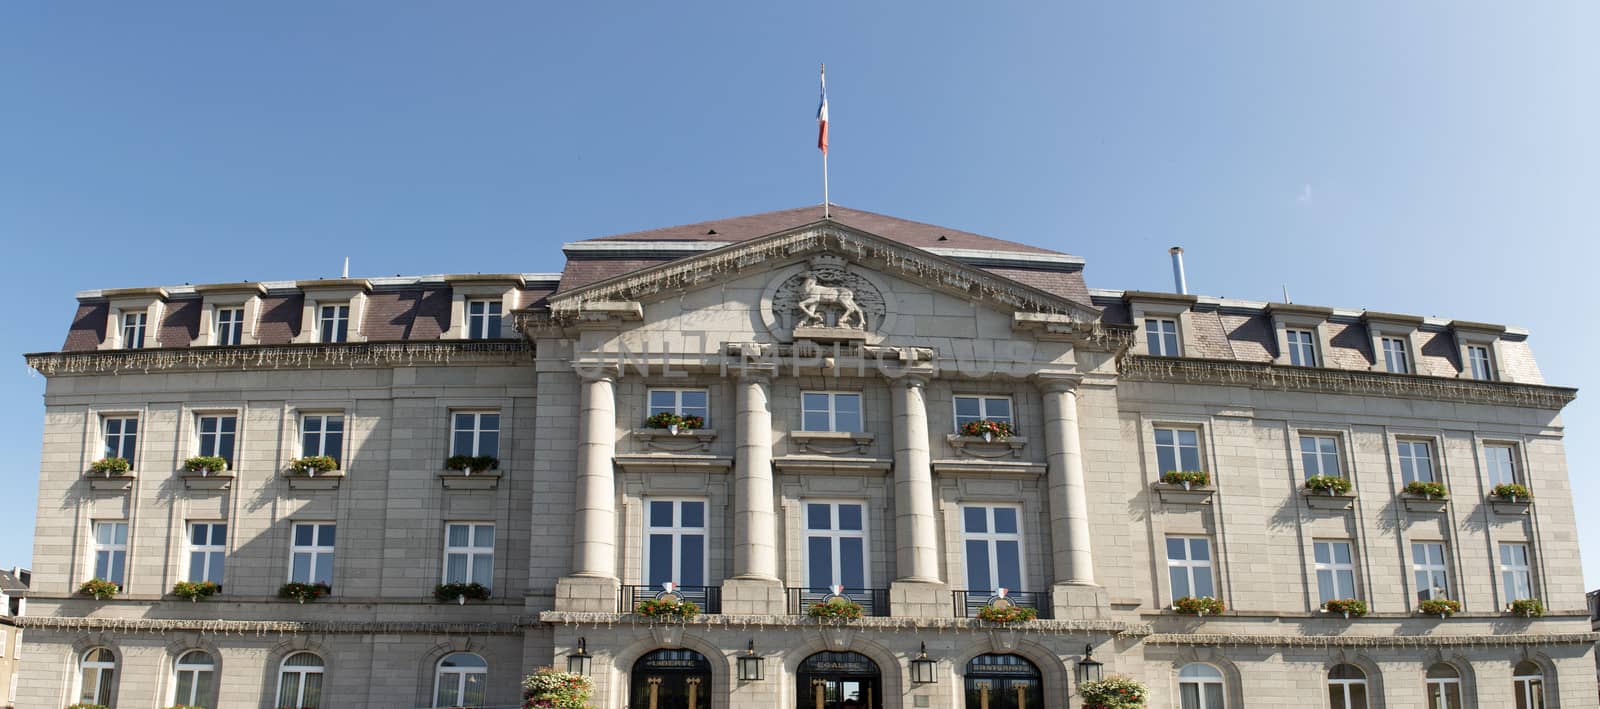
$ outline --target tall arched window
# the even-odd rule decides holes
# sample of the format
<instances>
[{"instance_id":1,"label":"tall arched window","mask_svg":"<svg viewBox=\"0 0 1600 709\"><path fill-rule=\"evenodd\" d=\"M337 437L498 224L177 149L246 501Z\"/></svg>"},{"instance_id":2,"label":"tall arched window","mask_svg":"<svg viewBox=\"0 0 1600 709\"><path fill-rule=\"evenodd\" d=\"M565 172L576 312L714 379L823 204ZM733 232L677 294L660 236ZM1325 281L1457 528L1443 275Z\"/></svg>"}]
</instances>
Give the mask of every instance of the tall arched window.
<instances>
[{"instance_id":1,"label":"tall arched window","mask_svg":"<svg viewBox=\"0 0 1600 709\"><path fill-rule=\"evenodd\" d=\"M1210 665L1199 663L1192 663L1181 668L1178 674L1181 709L1224 709L1224 700L1223 677L1220 671Z\"/></svg>"},{"instance_id":2,"label":"tall arched window","mask_svg":"<svg viewBox=\"0 0 1600 709\"><path fill-rule=\"evenodd\" d=\"M321 697L324 673L324 663L320 657L312 653L302 652L291 655L285 659L280 667L277 706L281 709L321 709Z\"/></svg>"},{"instance_id":3,"label":"tall arched window","mask_svg":"<svg viewBox=\"0 0 1600 709\"><path fill-rule=\"evenodd\" d=\"M116 658L113 652L106 648L93 648L83 654L80 664L81 673L80 680L79 702L112 706L115 700L114 692L115 688Z\"/></svg>"},{"instance_id":4,"label":"tall arched window","mask_svg":"<svg viewBox=\"0 0 1600 709\"><path fill-rule=\"evenodd\" d=\"M1462 709L1463 705L1461 690L1460 672L1448 663L1438 663L1427 669L1425 681L1428 700L1428 709Z\"/></svg>"},{"instance_id":5,"label":"tall arched window","mask_svg":"<svg viewBox=\"0 0 1600 709\"><path fill-rule=\"evenodd\" d=\"M1349 664L1340 664L1331 668L1328 674L1328 686L1330 709L1368 709L1368 693L1366 676L1362 670Z\"/></svg>"},{"instance_id":6,"label":"tall arched window","mask_svg":"<svg viewBox=\"0 0 1600 709\"><path fill-rule=\"evenodd\" d=\"M468 653L455 653L444 657L437 666L435 680L435 707L477 707L484 705L487 671L487 663L479 655Z\"/></svg>"},{"instance_id":7,"label":"tall arched window","mask_svg":"<svg viewBox=\"0 0 1600 709\"><path fill-rule=\"evenodd\" d=\"M210 709L214 706L214 689L215 663L211 655L203 651L196 650L187 652L178 658L175 668L175 674L173 704L195 706Z\"/></svg>"},{"instance_id":8,"label":"tall arched window","mask_svg":"<svg viewBox=\"0 0 1600 709\"><path fill-rule=\"evenodd\" d=\"M1529 661L1524 661L1515 666L1513 675L1516 709L1545 709L1543 685L1544 680L1542 668L1536 663Z\"/></svg>"}]
</instances>

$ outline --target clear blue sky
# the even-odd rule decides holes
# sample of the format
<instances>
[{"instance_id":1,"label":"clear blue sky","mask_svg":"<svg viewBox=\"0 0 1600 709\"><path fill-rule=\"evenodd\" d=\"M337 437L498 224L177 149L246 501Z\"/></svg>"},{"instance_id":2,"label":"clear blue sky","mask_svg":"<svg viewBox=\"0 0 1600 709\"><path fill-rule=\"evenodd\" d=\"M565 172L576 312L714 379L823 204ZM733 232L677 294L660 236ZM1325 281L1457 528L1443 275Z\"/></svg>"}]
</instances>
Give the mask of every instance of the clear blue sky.
<instances>
[{"instance_id":1,"label":"clear blue sky","mask_svg":"<svg viewBox=\"0 0 1600 709\"><path fill-rule=\"evenodd\" d=\"M24 368L19 353L59 348L81 288L333 276L349 254L354 275L558 270L563 240L817 203L822 192L814 134L817 62L830 64L834 202L1050 247L1086 257L1092 287L1169 289L1167 245L1186 245L1192 290L1237 298L1276 299L1285 283L1296 301L1528 326L1547 380L1586 389L1566 412L1570 463L1581 510L1600 500L1600 375L1596 374L1600 127L1600 7L1588 2L1086 3L863 3L564 3L496 2L68 3L21 0L0 5L0 226L10 313L1 321L0 416L0 566L29 562L44 382ZM1600 514L1582 524L1590 587L1600 587Z\"/></svg>"}]
</instances>

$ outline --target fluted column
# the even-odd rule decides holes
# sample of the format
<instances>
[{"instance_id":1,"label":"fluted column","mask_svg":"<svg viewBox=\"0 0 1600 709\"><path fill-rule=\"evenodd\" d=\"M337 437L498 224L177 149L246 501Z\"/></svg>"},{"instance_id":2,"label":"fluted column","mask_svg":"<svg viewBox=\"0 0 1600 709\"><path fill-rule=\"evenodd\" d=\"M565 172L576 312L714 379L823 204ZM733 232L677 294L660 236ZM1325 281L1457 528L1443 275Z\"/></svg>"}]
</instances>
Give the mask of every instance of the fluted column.
<instances>
[{"instance_id":1,"label":"fluted column","mask_svg":"<svg viewBox=\"0 0 1600 709\"><path fill-rule=\"evenodd\" d=\"M772 464L772 430L768 373L747 371L740 374L737 384L737 439L735 464L734 577L742 579L777 580L777 541Z\"/></svg>"},{"instance_id":2,"label":"fluted column","mask_svg":"<svg viewBox=\"0 0 1600 709\"><path fill-rule=\"evenodd\" d=\"M925 398L926 379L914 376L905 376L893 381L895 451L894 474L898 581L940 583L933 487L931 473L929 437Z\"/></svg>"},{"instance_id":3,"label":"fluted column","mask_svg":"<svg viewBox=\"0 0 1600 709\"><path fill-rule=\"evenodd\" d=\"M1076 393L1080 378L1046 378L1040 382L1043 395L1045 439L1048 467L1048 483L1054 568L1057 581L1076 585L1094 585L1094 577L1083 457L1078 421Z\"/></svg>"},{"instance_id":4,"label":"fluted column","mask_svg":"<svg viewBox=\"0 0 1600 709\"><path fill-rule=\"evenodd\" d=\"M610 375L584 376L581 384L578 441L578 465L576 485L576 516L573 565L573 576L617 578L616 557L615 484L613 471L616 435L614 380Z\"/></svg>"}]
</instances>

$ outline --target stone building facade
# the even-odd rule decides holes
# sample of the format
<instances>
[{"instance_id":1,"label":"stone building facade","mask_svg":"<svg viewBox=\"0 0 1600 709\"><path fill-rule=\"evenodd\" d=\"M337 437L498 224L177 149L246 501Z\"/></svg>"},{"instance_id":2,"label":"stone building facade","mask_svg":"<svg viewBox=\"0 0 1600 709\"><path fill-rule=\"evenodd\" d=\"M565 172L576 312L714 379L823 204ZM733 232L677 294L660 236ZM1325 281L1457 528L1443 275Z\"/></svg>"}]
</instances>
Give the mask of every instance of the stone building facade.
<instances>
[{"instance_id":1,"label":"stone building facade","mask_svg":"<svg viewBox=\"0 0 1600 709\"><path fill-rule=\"evenodd\" d=\"M0 706L9 709L15 706L16 689L19 678L18 670L22 645L22 632L16 619L25 613L27 592L31 574L28 570L20 568L9 570L0 569Z\"/></svg>"},{"instance_id":2,"label":"stone building facade","mask_svg":"<svg viewBox=\"0 0 1600 709\"><path fill-rule=\"evenodd\" d=\"M27 356L47 380L34 581L18 707L56 708L80 699L133 708L185 702L218 708L518 706L520 678L540 666L588 666L598 708L761 707L1073 707L1084 674L1127 675L1149 686L1151 707L1426 707L1593 706L1597 688L1559 413L1576 392L1544 384L1522 330L1461 320L1086 287L1083 259L1012 242L850 209L810 207L567 244L563 272L270 282L84 292L62 351ZM683 622L642 617L640 602L694 601L703 612ZM286 582L327 583L329 595L302 604L277 597ZM177 582L210 580L222 589L197 603L173 595ZM1034 619L1000 624L975 617L1005 607L1033 609ZM863 618L830 622L811 611L859 604ZM97 576L121 586L101 600L77 591ZM444 582L482 583L487 599L457 598ZM1183 614L1196 597L1221 601L1222 612ZM1327 612L1324 600L1364 602L1365 613ZM1516 615L1511 604L1536 598L1543 617ZM224 456L223 470L189 466L192 456ZM1522 484L1532 498L1493 494L1499 484ZM93 465L109 456L127 458L130 471ZM1424 615L1449 599L1460 611ZM330 471L302 459L335 458Z\"/></svg>"}]
</instances>

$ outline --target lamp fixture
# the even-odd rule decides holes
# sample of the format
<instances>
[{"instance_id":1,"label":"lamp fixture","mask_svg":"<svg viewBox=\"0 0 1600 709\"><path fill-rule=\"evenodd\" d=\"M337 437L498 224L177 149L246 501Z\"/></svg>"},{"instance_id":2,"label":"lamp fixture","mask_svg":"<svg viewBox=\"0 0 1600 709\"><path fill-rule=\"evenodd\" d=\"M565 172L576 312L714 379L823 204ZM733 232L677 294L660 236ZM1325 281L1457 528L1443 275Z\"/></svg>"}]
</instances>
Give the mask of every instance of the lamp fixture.
<instances>
[{"instance_id":1,"label":"lamp fixture","mask_svg":"<svg viewBox=\"0 0 1600 709\"><path fill-rule=\"evenodd\" d=\"M1080 685L1087 682L1099 681L1103 679L1103 663L1094 660L1092 656L1092 645L1086 643L1083 659L1078 662L1076 668L1077 680Z\"/></svg>"},{"instance_id":2,"label":"lamp fixture","mask_svg":"<svg viewBox=\"0 0 1600 709\"><path fill-rule=\"evenodd\" d=\"M925 642L921 642L919 655L910 662L912 682L918 684L931 684L937 682L936 665L936 660L930 659L927 655Z\"/></svg>"},{"instance_id":3,"label":"lamp fixture","mask_svg":"<svg viewBox=\"0 0 1600 709\"><path fill-rule=\"evenodd\" d=\"M590 675L592 664L592 657L586 652L586 638L580 637L577 650L567 656L567 672L585 676Z\"/></svg>"},{"instance_id":4,"label":"lamp fixture","mask_svg":"<svg viewBox=\"0 0 1600 709\"><path fill-rule=\"evenodd\" d=\"M764 658L756 654L753 638L748 643L746 653L737 658L737 671L739 681L760 681L764 679Z\"/></svg>"}]
</instances>

